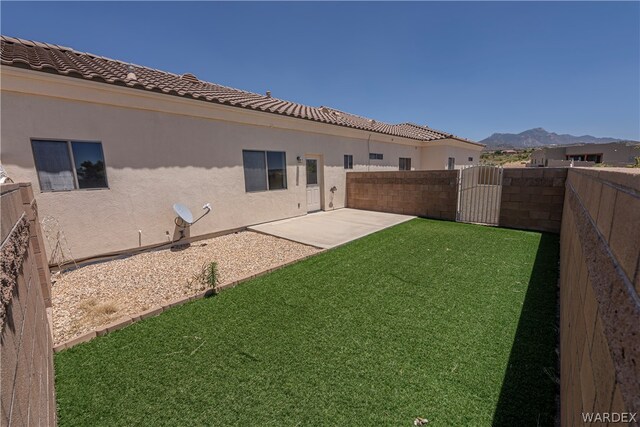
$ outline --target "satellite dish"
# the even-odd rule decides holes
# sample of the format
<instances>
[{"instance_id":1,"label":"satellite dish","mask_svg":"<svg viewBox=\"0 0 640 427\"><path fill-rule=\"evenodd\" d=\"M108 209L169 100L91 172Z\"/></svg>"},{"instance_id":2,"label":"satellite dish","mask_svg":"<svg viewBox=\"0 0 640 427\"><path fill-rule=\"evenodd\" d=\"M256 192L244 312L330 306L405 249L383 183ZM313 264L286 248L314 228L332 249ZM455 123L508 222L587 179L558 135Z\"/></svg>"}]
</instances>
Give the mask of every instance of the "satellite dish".
<instances>
[{"instance_id":1,"label":"satellite dish","mask_svg":"<svg viewBox=\"0 0 640 427\"><path fill-rule=\"evenodd\" d=\"M177 216L174 220L180 234L180 236L177 241L179 241L188 236L188 231L190 227L212 211L212 207L210 203L206 203L202 208L204 212L201 216L194 220L193 214L188 207L180 203L176 203L173 205L173 209ZM185 244L188 248L189 243ZM175 240L171 243L175 243Z\"/></svg>"},{"instance_id":2,"label":"satellite dish","mask_svg":"<svg viewBox=\"0 0 640 427\"><path fill-rule=\"evenodd\" d=\"M192 224L194 221L193 215L189 209L189 208L182 204L178 203L177 203L173 205L173 208L178 217L183 221L188 224Z\"/></svg>"},{"instance_id":3,"label":"satellite dish","mask_svg":"<svg viewBox=\"0 0 640 427\"><path fill-rule=\"evenodd\" d=\"M193 215L187 206L177 203L173 205L174 212L177 214L177 218L175 218L175 224L181 227L185 228L194 224L202 218L212 211L212 207L210 203L206 203L202 208L205 212L201 216L194 220Z\"/></svg>"}]
</instances>

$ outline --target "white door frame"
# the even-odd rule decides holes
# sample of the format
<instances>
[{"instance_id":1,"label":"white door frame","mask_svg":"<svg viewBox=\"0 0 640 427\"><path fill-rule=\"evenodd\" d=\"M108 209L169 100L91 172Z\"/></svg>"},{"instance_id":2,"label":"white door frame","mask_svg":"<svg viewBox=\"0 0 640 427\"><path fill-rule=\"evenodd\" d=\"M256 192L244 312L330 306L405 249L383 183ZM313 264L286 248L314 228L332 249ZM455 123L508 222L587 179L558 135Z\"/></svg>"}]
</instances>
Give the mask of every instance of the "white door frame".
<instances>
[{"instance_id":1,"label":"white door frame","mask_svg":"<svg viewBox=\"0 0 640 427\"><path fill-rule=\"evenodd\" d=\"M320 199L320 205L319 210L324 210L324 167L323 156L320 154L305 154L305 185L306 183L306 159L313 159L317 160L317 172L318 184ZM308 210L308 207L306 212L314 212ZM304 194L307 194L306 190ZM307 207L308 205L308 199L307 201Z\"/></svg>"}]
</instances>

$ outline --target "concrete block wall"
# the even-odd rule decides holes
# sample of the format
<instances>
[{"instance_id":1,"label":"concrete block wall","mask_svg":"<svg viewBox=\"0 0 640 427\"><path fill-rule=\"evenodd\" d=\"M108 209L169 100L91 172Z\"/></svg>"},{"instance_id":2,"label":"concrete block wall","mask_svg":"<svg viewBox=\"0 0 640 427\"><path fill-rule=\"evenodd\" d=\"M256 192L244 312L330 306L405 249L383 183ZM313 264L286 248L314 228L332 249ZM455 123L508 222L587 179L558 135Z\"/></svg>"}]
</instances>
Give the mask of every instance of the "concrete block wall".
<instances>
[{"instance_id":1,"label":"concrete block wall","mask_svg":"<svg viewBox=\"0 0 640 427\"><path fill-rule=\"evenodd\" d=\"M56 412L52 342L46 307L50 305L50 282L37 215L37 210L30 184L4 184L0 187L1 215L1 235L3 259L3 290L12 290L1 302L6 310L0 335L0 426L41 425L39 426L56 425ZM22 232L27 236L24 254L20 257L15 257L17 268L13 269L7 261L8 247L16 242L16 236ZM13 287L6 287L11 282Z\"/></svg>"},{"instance_id":2,"label":"concrete block wall","mask_svg":"<svg viewBox=\"0 0 640 427\"><path fill-rule=\"evenodd\" d=\"M503 179L499 222L499 226L503 227L559 233L561 225L567 168L532 168L510 169L506 168L503 172Z\"/></svg>"},{"instance_id":3,"label":"concrete block wall","mask_svg":"<svg viewBox=\"0 0 640 427\"><path fill-rule=\"evenodd\" d=\"M353 172L347 173L346 183L347 187L347 197L346 206L351 208L421 216L438 219L455 220L457 206L457 187L458 171L404 171L382 172Z\"/></svg>"},{"instance_id":4,"label":"concrete block wall","mask_svg":"<svg viewBox=\"0 0 640 427\"><path fill-rule=\"evenodd\" d=\"M21 197L24 211L29 221L31 250L32 250L35 260L43 298L47 308L51 307L51 279L45 247L45 243L42 231L40 227L40 219L38 213L38 208L31 183L19 183Z\"/></svg>"},{"instance_id":5,"label":"concrete block wall","mask_svg":"<svg viewBox=\"0 0 640 427\"><path fill-rule=\"evenodd\" d=\"M560 295L561 426L584 425L582 413L636 413L636 420L640 418L640 173L624 169L618 171L591 169L569 169L567 178L561 234Z\"/></svg>"}]
</instances>

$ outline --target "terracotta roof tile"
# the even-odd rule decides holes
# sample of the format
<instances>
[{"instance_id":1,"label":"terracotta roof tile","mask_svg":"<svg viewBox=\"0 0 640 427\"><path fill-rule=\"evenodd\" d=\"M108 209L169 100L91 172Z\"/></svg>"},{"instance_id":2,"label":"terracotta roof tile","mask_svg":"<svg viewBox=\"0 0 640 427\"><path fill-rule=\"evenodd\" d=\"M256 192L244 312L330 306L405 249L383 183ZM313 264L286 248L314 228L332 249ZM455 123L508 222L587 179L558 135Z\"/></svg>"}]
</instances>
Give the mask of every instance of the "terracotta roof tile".
<instances>
[{"instance_id":1,"label":"terracotta roof tile","mask_svg":"<svg viewBox=\"0 0 640 427\"><path fill-rule=\"evenodd\" d=\"M314 107L236 89L200 80L191 73L179 75L123 62L87 53L79 52L67 47L4 36L0 36L1 47L0 52L1 63L5 65L57 73L62 75L173 95L261 111L363 130L422 141L429 141L452 137L463 140L450 134L412 123L390 124L373 120L327 107ZM131 74L135 75L135 79L127 77Z\"/></svg>"}]
</instances>

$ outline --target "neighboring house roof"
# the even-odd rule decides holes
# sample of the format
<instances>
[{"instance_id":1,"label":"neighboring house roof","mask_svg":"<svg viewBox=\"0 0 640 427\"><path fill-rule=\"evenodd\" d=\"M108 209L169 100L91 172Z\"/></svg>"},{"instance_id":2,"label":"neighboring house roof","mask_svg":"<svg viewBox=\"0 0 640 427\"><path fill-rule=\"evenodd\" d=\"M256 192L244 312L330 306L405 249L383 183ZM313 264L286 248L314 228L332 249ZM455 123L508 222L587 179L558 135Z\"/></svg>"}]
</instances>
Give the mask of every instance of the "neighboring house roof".
<instances>
[{"instance_id":1,"label":"neighboring house roof","mask_svg":"<svg viewBox=\"0 0 640 427\"><path fill-rule=\"evenodd\" d=\"M145 90L221 104L283 115L325 123L422 141L431 141L448 138L453 138L476 145L483 145L450 134L412 123L391 124L380 122L326 107L312 107L293 102L253 93L199 80L192 74L179 75L86 53L76 51L67 47L4 36L0 36L1 42L1 64L105 83Z\"/></svg>"}]
</instances>

